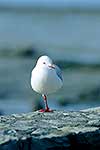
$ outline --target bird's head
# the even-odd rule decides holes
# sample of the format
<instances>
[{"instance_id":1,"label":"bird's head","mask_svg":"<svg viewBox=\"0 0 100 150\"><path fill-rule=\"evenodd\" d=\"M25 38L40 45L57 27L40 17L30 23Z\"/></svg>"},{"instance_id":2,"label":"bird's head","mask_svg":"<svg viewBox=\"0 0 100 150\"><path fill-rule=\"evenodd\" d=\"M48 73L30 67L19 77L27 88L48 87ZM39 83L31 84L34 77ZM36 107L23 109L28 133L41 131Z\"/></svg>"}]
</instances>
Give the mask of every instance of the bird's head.
<instances>
[{"instance_id":1,"label":"bird's head","mask_svg":"<svg viewBox=\"0 0 100 150\"><path fill-rule=\"evenodd\" d=\"M51 59L52 58L50 58L47 56L41 56L38 60L36 66L38 67L47 68L47 67L51 69L55 69L55 67Z\"/></svg>"}]
</instances>

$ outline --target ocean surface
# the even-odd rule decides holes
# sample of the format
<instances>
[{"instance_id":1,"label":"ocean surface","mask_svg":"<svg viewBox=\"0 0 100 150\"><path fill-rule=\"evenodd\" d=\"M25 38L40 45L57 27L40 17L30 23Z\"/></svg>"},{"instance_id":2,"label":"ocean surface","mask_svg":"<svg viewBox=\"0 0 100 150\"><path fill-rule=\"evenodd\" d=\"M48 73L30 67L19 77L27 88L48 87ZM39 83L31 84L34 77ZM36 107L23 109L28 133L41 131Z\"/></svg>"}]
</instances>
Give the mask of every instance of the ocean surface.
<instances>
[{"instance_id":1,"label":"ocean surface","mask_svg":"<svg viewBox=\"0 0 100 150\"><path fill-rule=\"evenodd\" d=\"M29 1L29 3L21 1L11 1L7 2L7 0L0 1L0 90L0 107L1 113L6 114L26 112L32 111L35 107L38 108L36 104L43 105L41 96L32 91L30 85L30 81L31 71L36 62L36 58L45 54L49 55L61 68L63 73L64 79L64 85L62 89L56 93L49 96L49 105L54 109L74 110L78 110L87 108L95 106L99 106L100 100L100 34L100 1L87 1L79 1L77 0L76 3L74 1L68 2L55 1L45 2ZM36 57L35 57L34 53L31 57L24 57L18 55L19 53L23 54L26 49L31 47L36 53ZM66 65L62 66L62 62Z\"/></svg>"}]
</instances>

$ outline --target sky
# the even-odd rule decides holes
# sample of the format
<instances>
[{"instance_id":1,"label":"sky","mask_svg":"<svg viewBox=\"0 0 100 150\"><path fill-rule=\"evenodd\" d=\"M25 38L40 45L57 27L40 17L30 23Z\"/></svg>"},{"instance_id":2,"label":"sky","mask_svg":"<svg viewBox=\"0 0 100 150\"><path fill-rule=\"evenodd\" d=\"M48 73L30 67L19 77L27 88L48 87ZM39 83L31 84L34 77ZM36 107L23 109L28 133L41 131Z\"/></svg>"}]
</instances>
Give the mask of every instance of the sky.
<instances>
[{"instance_id":1,"label":"sky","mask_svg":"<svg viewBox=\"0 0 100 150\"><path fill-rule=\"evenodd\" d=\"M57 3L55 4L59 3L66 4L70 4L75 3L73 4L77 3L80 4L84 4L88 5L86 4L92 5L97 4L95 5L100 4L100 0L0 0L0 3L5 4L12 4L10 3L15 4L17 4L22 3L23 5L28 4L30 4L34 3L32 4L37 3Z\"/></svg>"},{"instance_id":2,"label":"sky","mask_svg":"<svg viewBox=\"0 0 100 150\"><path fill-rule=\"evenodd\" d=\"M30 7L35 6L33 7L38 6L53 7L74 7L89 8L98 8L99 10L100 6L100 0L0 0L0 6L2 7L6 6L10 7L8 6L13 7Z\"/></svg>"}]
</instances>

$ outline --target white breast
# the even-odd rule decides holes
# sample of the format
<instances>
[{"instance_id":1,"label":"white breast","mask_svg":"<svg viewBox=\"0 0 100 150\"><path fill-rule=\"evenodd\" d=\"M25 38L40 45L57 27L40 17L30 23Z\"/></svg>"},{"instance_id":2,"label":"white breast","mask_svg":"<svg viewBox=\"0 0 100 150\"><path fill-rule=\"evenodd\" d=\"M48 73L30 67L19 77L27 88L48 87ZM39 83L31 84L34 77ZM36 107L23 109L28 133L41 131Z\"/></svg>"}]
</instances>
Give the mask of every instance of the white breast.
<instances>
[{"instance_id":1,"label":"white breast","mask_svg":"<svg viewBox=\"0 0 100 150\"><path fill-rule=\"evenodd\" d=\"M33 90L39 93L43 94L47 94L52 93L56 91L60 88L61 88L62 84L62 81L58 76L55 70L53 69L40 69L34 68L32 72L31 81L31 85Z\"/></svg>"}]
</instances>

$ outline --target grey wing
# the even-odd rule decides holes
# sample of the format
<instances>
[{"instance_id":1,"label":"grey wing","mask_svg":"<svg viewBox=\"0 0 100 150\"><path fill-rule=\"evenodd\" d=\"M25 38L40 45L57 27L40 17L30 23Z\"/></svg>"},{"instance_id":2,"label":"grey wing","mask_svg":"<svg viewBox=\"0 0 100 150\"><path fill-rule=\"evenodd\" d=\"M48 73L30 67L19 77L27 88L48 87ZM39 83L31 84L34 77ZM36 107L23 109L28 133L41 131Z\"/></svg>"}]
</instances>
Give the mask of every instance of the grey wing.
<instances>
[{"instance_id":1,"label":"grey wing","mask_svg":"<svg viewBox=\"0 0 100 150\"><path fill-rule=\"evenodd\" d=\"M55 67L56 72L59 78L63 81L62 72L60 68L56 65L54 65Z\"/></svg>"}]
</instances>

